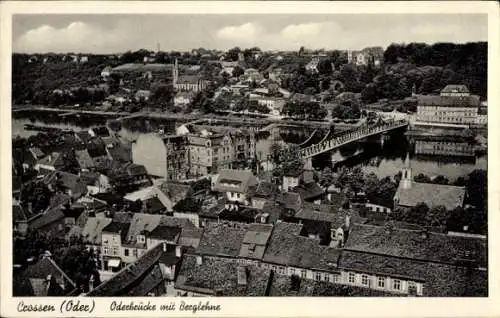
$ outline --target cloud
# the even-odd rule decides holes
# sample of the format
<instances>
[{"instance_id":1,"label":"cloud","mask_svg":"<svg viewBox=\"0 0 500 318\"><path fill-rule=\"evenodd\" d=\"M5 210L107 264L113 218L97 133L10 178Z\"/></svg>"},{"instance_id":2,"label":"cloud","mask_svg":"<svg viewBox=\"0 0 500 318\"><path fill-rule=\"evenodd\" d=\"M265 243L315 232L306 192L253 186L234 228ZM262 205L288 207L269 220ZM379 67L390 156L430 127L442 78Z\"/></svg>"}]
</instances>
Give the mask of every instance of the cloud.
<instances>
[{"instance_id":1,"label":"cloud","mask_svg":"<svg viewBox=\"0 0 500 318\"><path fill-rule=\"evenodd\" d=\"M65 27L58 28L48 25L42 25L36 28L29 30L14 41L14 50L18 52L47 52L51 51L58 52L91 52L97 49L102 50L107 48L111 48L118 44L126 41L128 30L117 26L114 30L105 30L97 26L91 25L80 21L76 21L69 24Z\"/></svg>"},{"instance_id":2,"label":"cloud","mask_svg":"<svg viewBox=\"0 0 500 318\"><path fill-rule=\"evenodd\" d=\"M216 31L216 37L221 40L227 43L227 47L238 45L243 45L258 46L264 49L273 49L277 48L288 49L297 49L302 45L318 48L327 47L333 43L336 36L341 32L341 28L336 24L331 22L315 23L290 24L273 31L265 29L262 25L250 22L239 25L226 26Z\"/></svg>"},{"instance_id":3,"label":"cloud","mask_svg":"<svg viewBox=\"0 0 500 318\"><path fill-rule=\"evenodd\" d=\"M216 36L221 39L227 41L232 41L236 43L251 43L257 40L263 33L263 28L257 24L249 22L247 23L235 26L227 26L220 29L216 32Z\"/></svg>"}]
</instances>

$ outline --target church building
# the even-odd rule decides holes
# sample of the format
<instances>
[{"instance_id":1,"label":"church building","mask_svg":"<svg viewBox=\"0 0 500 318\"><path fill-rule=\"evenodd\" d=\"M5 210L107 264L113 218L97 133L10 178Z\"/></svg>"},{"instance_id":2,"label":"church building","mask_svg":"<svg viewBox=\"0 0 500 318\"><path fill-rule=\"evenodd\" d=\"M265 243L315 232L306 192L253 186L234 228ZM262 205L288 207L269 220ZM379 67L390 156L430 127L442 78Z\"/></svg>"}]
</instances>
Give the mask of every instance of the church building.
<instances>
[{"instance_id":1,"label":"church building","mask_svg":"<svg viewBox=\"0 0 500 318\"><path fill-rule=\"evenodd\" d=\"M438 206L444 206L448 210L452 210L458 207L462 207L464 203L466 192L464 187L427 183L422 183L413 181L412 170L410 164L409 154L407 155L402 173L402 178L394 198L394 207L411 208L416 206L420 203L425 203L430 208Z\"/></svg>"},{"instance_id":2,"label":"church building","mask_svg":"<svg viewBox=\"0 0 500 318\"><path fill-rule=\"evenodd\" d=\"M208 85L209 81L202 79L202 77L198 75L179 75L179 71L178 62L176 58L173 71L173 84L174 88L178 91L186 91L199 92L205 89Z\"/></svg>"}]
</instances>

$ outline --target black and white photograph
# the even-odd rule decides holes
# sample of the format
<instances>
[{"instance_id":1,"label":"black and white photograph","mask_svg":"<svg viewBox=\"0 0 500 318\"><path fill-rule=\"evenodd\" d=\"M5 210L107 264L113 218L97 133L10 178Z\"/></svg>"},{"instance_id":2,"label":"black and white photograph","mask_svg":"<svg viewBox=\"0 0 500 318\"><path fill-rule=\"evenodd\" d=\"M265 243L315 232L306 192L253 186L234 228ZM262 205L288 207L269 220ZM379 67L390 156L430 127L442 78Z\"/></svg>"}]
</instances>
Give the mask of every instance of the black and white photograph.
<instances>
[{"instance_id":1,"label":"black and white photograph","mask_svg":"<svg viewBox=\"0 0 500 318\"><path fill-rule=\"evenodd\" d=\"M12 14L11 95L11 119L12 243L12 264L1 264L12 269L12 297L125 297L489 297L488 203L488 13L313 14L249 13L228 14L102 13Z\"/></svg>"}]
</instances>

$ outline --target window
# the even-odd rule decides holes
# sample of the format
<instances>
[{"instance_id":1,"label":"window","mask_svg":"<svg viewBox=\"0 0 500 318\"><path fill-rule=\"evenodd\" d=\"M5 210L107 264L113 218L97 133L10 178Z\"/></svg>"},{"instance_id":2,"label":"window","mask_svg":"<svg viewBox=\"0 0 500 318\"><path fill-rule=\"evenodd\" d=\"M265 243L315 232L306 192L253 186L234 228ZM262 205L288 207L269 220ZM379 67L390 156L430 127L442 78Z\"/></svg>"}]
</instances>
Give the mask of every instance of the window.
<instances>
[{"instance_id":1,"label":"window","mask_svg":"<svg viewBox=\"0 0 500 318\"><path fill-rule=\"evenodd\" d=\"M105 247L103 249L103 254L106 255L108 254L108 249L109 248Z\"/></svg>"},{"instance_id":2,"label":"window","mask_svg":"<svg viewBox=\"0 0 500 318\"><path fill-rule=\"evenodd\" d=\"M127 248L125 249L124 250L124 254L125 256L129 256L129 249Z\"/></svg>"},{"instance_id":3,"label":"window","mask_svg":"<svg viewBox=\"0 0 500 318\"><path fill-rule=\"evenodd\" d=\"M363 274L361 277L361 283L364 285L368 285L368 275Z\"/></svg>"},{"instance_id":4,"label":"window","mask_svg":"<svg viewBox=\"0 0 500 318\"><path fill-rule=\"evenodd\" d=\"M340 275L336 274L333 275L333 280L335 283L339 283L340 281Z\"/></svg>"},{"instance_id":5,"label":"window","mask_svg":"<svg viewBox=\"0 0 500 318\"><path fill-rule=\"evenodd\" d=\"M394 279L393 282L393 289L396 290L400 290L401 288L401 281L397 279Z\"/></svg>"},{"instance_id":6,"label":"window","mask_svg":"<svg viewBox=\"0 0 500 318\"><path fill-rule=\"evenodd\" d=\"M378 277L377 284L378 287L381 288L385 288L385 277Z\"/></svg>"},{"instance_id":7,"label":"window","mask_svg":"<svg viewBox=\"0 0 500 318\"><path fill-rule=\"evenodd\" d=\"M306 278L306 270L304 269L302 270L301 271L301 278Z\"/></svg>"},{"instance_id":8,"label":"window","mask_svg":"<svg viewBox=\"0 0 500 318\"><path fill-rule=\"evenodd\" d=\"M315 274L315 280L317 281L321 281L321 273L317 272Z\"/></svg>"},{"instance_id":9,"label":"window","mask_svg":"<svg viewBox=\"0 0 500 318\"><path fill-rule=\"evenodd\" d=\"M411 295L416 295L417 293L417 287L415 282L411 281L409 281L408 284L408 293Z\"/></svg>"},{"instance_id":10,"label":"window","mask_svg":"<svg viewBox=\"0 0 500 318\"><path fill-rule=\"evenodd\" d=\"M236 195L238 199L240 198L240 194L238 192Z\"/></svg>"},{"instance_id":11,"label":"window","mask_svg":"<svg viewBox=\"0 0 500 318\"><path fill-rule=\"evenodd\" d=\"M349 283L355 283L355 274L353 273L349 273L348 280Z\"/></svg>"}]
</instances>

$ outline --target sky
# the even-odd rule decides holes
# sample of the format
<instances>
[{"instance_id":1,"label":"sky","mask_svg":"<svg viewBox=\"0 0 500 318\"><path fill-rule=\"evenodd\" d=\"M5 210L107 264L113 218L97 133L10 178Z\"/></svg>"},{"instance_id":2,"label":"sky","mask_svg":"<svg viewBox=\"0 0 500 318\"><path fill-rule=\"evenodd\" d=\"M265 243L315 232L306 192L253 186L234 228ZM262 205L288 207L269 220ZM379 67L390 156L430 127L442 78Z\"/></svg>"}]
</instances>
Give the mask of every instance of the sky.
<instances>
[{"instance_id":1,"label":"sky","mask_svg":"<svg viewBox=\"0 0 500 318\"><path fill-rule=\"evenodd\" d=\"M225 50L237 46L244 48L257 46L264 50L297 50L302 46L311 49L331 49L356 50L371 46L380 46L385 47L392 43L422 42L426 43L447 42L462 43L476 41L487 41L487 15L475 14L304 14L251 14L245 15L237 14L160 14L113 15L107 14L79 15L75 14L25 14L13 16L13 51L27 53L66 52L85 53L119 53L131 50L145 49L156 50L158 43L161 50L168 51L173 50L186 51L194 48L219 49Z\"/></svg>"}]
</instances>

